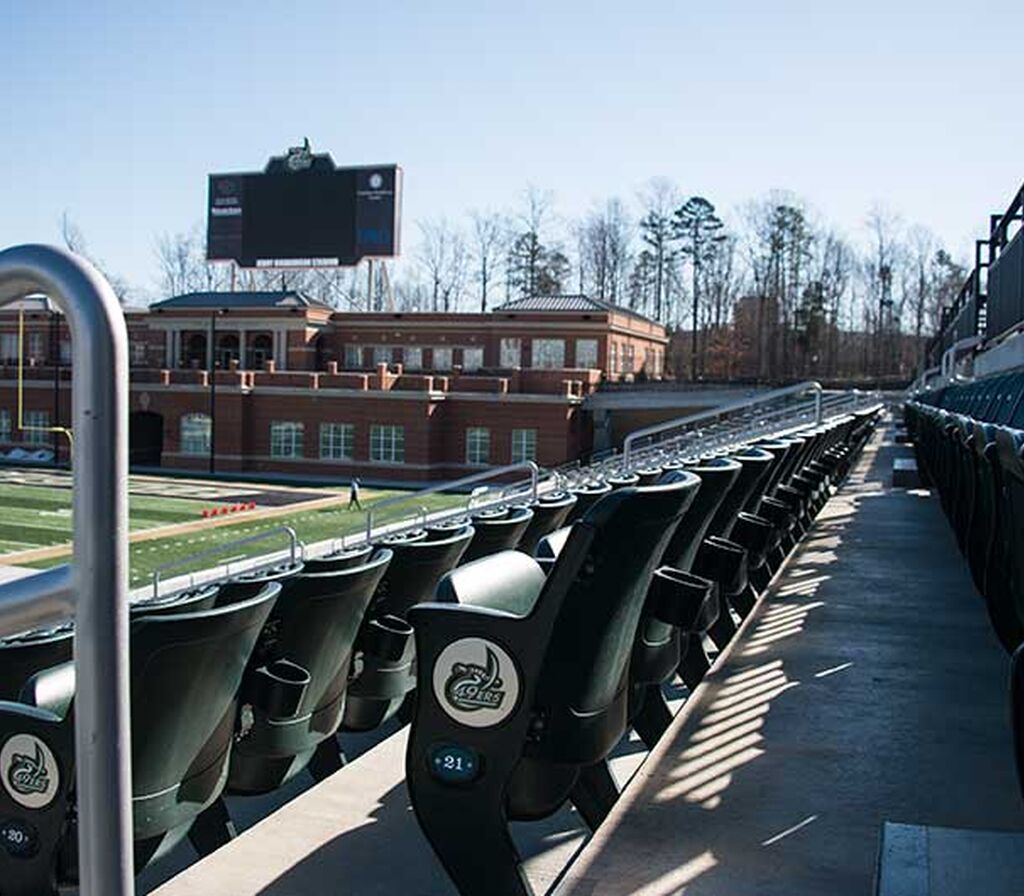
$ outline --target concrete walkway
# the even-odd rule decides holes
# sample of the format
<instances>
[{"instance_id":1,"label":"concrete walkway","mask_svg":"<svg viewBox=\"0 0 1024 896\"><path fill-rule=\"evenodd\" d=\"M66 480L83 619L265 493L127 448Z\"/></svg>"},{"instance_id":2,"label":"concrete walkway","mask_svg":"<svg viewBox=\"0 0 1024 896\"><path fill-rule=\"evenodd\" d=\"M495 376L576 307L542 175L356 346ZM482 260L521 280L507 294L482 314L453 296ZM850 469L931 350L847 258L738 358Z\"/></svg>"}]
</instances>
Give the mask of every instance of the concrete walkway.
<instances>
[{"instance_id":1,"label":"concrete walkway","mask_svg":"<svg viewBox=\"0 0 1024 896\"><path fill-rule=\"evenodd\" d=\"M685 707L556 891L561 896L671 896L869 896L873 891L881 827L885 820L958 828L1024 830L1024 813L1013 767L1006 695L1007 658L998 646L937 500L923 490L895 490L888 485L893 456L909 452L876 435L844 490L831 501L724 659Z\"/></svg>"}]
</instances>

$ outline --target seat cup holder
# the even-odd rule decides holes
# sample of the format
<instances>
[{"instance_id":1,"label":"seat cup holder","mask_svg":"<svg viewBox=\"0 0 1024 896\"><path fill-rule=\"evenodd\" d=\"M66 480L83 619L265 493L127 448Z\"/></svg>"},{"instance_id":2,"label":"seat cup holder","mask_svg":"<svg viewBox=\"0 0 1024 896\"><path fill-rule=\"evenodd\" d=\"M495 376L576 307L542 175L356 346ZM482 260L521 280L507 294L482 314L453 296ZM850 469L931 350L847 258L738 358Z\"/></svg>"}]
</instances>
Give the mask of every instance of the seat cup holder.
<instances>
[{"instance_id":1,"label":"seat cup holder","mask_svg":"<svg viewBox=\"0 0 1024 896\"><path fill-rule=\"evenodd\" d=\"M253 702L266 713L269 718L286 719L296 715L310 681L310 675L304 667L287 660L281 659L255 669L255 693Z\"/></svg>"},{"instance_id":2,"label":"seat cup holder","mask_svg":"<svg viewBox=\"0 0 1024 896\"><path fill-rule=\"evenodd\" d=\"M768 553L777 543L778 539L770 521L760 516L740 511L730 533L730 539L745 549L747 553L749 569L755 569L764 563Z\"/></svg>"},{"instance_id":3,"label":"seat cup holder","mask_svg":"<svg viewBox=\"0 0 1024 896\"><path fill-rule=\"evenodd\" d=\"M710 580L694 574L665 565L654 572L652 580L654 614L660 621L677 626L685 632L702 632L713 624L718 614L717 585Z\"/></svg>"},{"instance_id":4,"label":"seat cup holder","mask_svg":"<svg viewBox=\"0 0 1024 896\"><path fill-rule=\"evenodd\" d=\"M744 547L733 540L723 538L719 536L711 536L704 541L698 554L694 572L717 583L723 594L730 595L741 591L747 586L748 562L748 555Z\"/></svg>"},{"instance_id":5,"label":"seat cup holder","mask_svg":"<svg viewBox=\"0 0 1024 896\"><path fill-rule=\"evenodd\" d=\"M385 615L372 619L367 625L363 647L365 653L386 662L395 662L401 659L413 634L412 625L394 615Z\"/></svg>"}]
</instances>

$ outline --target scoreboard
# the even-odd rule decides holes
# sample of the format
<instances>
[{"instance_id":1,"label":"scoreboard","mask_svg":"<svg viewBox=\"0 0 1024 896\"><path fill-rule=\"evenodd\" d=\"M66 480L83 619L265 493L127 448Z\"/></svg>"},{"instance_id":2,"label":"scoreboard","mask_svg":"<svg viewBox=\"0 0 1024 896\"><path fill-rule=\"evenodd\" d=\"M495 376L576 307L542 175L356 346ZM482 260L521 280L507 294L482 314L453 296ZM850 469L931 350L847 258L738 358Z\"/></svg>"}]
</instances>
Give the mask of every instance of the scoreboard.
<instances>
[{"instance_id":1,"label":"scoreboard","mask_svg":"<svg viewBox=\"0 0 1024 896\"><path fill-rule=\"evenodd\" d=\"M311 154L307 145L291 149L286 156L272 158L263 172L210 174L208 192L207 260L231 260L243 267L256 267L262 263L295 264L314 266L353 266L364 258L389 258L398 255L401 169L395 164L338 168L328 154Z\"/></svg>"}]
</instances>

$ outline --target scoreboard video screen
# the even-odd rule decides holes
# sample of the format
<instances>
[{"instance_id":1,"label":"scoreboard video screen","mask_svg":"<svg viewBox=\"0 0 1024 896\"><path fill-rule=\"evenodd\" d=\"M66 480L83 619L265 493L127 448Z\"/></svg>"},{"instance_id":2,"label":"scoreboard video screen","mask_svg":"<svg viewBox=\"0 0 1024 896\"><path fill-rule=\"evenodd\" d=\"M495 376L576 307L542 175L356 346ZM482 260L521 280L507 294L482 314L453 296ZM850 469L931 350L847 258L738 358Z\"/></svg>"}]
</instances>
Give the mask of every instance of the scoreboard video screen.
<instances>
[{"instance_id":1,"label":"scoreboard video screen","mask_svg":"<svg viewBox=\"0 0 1024 896\"><path fill-rule=\"evenodd\" d=\"M328 154L312 155L307 146L290 149L288 156L272 158L264 172L215 174L209 175L207 251L208 260L231 260L243 267L255 267L263 263L291 263L315 266L353 266L364 258L388 258L398 255L401 170L397 165L336 167Z\"/></svg>"}]
</instances>

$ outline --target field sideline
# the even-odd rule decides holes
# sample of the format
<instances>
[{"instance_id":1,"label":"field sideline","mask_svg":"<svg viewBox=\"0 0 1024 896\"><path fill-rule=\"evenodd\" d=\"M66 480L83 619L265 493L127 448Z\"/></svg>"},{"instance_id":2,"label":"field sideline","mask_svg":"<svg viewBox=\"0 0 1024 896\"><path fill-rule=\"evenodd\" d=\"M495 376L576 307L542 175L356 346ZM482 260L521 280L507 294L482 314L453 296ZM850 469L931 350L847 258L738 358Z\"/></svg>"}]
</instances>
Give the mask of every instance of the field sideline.
<instances>
[{"instance_id":1,"label":"field sideline","mask_svg":"<svg viewBox=\"0 0 1024 896\"><path fill-rule=\"evenodd\" d=\"M156 477L130 477L130 530L134 532L185 523L193 524L187 532L130 543L130 586L134 588L150 583L154 570L170 563L179 564L165 574L170 577L223 562L282 549L287 545L286 534L235 550L230 545L240 539L285 526L292 526L301 542L314 543L361 531L366 527L366 513L346 510L347 492L344 488L297 488L227 482L186 482ZM72 526L70 476L48 471L0 470L0 563L17 563L17 553L43 547L70 546ZM401 516L425 506L431 512L464 503L467 496L431 494L394 511ZM201 510L234 505L243 500L256 502L257 508L228 516L218 515L204 523ZM58 551L53 556L20 564L42 569L68 561L68 551ZM362 488L362 507L403 492ZM225 551L190 563L194 555L221 547ZM323 507L323 499L337 496L337 502ZM317 504L311 509L302 506L313 500ZM286 511L294 503L295 512Z\"/></svg>"}]
</instances>

